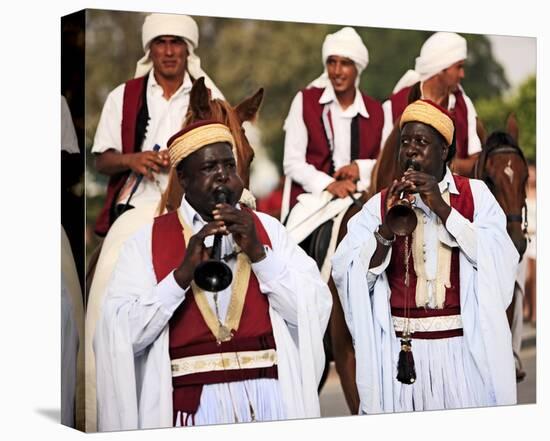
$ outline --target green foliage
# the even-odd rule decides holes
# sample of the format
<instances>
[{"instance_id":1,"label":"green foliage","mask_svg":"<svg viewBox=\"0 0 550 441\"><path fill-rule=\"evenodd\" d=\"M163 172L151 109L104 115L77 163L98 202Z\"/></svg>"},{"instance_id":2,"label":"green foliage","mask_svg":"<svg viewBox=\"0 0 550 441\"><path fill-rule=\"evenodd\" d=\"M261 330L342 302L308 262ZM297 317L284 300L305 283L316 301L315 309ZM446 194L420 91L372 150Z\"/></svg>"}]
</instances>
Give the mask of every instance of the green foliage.
<instances>
[{"instance_id":1,"label":"green foliage","mask_svg":"<svg viewBox=\"0 0 550 441\"><path fill-rule=\"evenodd\" d=\"M475 104L478 115L485 127L488 133L497 130L505 131L507 118L513 112L517 118L519 130L519 138L518 142L529 161L535 161L536 155L536 78L533 76L525 81L514 95L504 98L500 96L478 100Z\"/></svg>"}]
</instances>

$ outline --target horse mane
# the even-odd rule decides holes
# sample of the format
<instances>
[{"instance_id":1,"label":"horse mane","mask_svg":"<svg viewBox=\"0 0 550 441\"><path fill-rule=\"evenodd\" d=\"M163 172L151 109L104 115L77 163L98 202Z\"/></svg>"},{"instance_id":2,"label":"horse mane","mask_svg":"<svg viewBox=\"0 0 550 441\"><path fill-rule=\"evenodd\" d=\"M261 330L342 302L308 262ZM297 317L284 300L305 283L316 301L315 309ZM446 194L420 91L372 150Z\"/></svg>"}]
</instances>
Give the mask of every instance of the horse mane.
<instances>
[{"instance_id":1,"label":"horse mane","mask_svg":"<svg viewBox=\"0 0 550 441\"><path fill-rule=\"evenodd\" d=\"M489 152L498 146L507 145L519 149L519 146L514 138L510 134L503 131L493 131L487 138L485 146Z\"/></svg>"}]
</instances>

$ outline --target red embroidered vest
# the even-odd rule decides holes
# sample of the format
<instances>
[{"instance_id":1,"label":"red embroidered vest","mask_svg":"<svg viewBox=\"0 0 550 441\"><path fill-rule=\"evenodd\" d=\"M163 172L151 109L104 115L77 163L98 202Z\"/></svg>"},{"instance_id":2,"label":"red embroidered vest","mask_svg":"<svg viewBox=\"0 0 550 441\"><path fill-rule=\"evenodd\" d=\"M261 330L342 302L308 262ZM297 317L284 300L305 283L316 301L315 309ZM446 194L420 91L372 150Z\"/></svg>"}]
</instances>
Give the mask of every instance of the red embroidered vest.
<instances>
[{"instance_id":1,"label":"red embroidered vest","mask_svg":"<svg viewBox=\"0 0 550 441\"><path fill-rule=\"evenodd\" d=\"M137 117L139 111L143 103L145 80L148 76L144 76L130 80L126 82L124 91L121 128L122 154L134 153L136 150L135 141ZM105 236L113 221L111 218L111 209L117 195L123 186L130 172L126 171L112 176L109 178L106 196L103 207L96 221L95 228L96 235Z\"/></svg>"},{"instance_id":2,"label":"red embroidered vest","mask_svg":"<svg viewBox=\"0 0 550 441\"><path fill-rule=\"evenodd\" d=\"M184 301L174 313L169 323L169 351L171 360L191 356L271 349L276 349L269 313L269 304L266 296L261 293L257 278L251 270L248 288L238 329L232 330L234 336L230 341L218 343L206 323L196 303L193 293L189 290ZM178 377L173 377L173 410L175 419L178 411L184 412L192 416L198 408L203 385L261 378L278 378L277 365L264 368L250 368L193 373ZM152 243L153 265L158 283L179 266L185 255L185 243L182 231L183 229L176 211L156 218L153 226ZM264 245L271 246L269 236L256 214L249 210L252 214L259 239Z\"/></svg>"},{"instance_id":3,"label":"red embroidered vest","mask_svg":"<svg viewBox=\"0 0 550 441\"><path fill-rule=\"evenodd\" d=\"M319 101L324 89L318 88L309 88L301 91L303 99L303 118L308 134L308 143L306 151L306 162L313 165L318 170L329 173L332 159L332 155L322 119L323 106ZM378 101L362 93L363 100L369 116L367 119L359 115L359 149L357 158L351 159L376 159L380 150L381 135L384 121L382 106ZM290 209L295 205L297 196L304 192L303 187L293 181L291 190L290 203ZM332 124L329 111L329 120Z\"/></svg>"},{"instance_id":4,"label":"red embroidered vest","mask_svg":"<svg viewBox=\"0 0 550 441\"><path fill-rule=\"evenodd\" d=\"M455 126L456 148L456 157L462 159L468 157L468 114L466 105L462 91L458 90L454 93L456 100L454 110L450 112L454 119ZM411 86L405 88L394 94L390 98L392 106L392 115L394 124L404 111L405 107L409 104L408 99L410 91L415 86Z\"/></svg>"},{"instance_id":5,"label":"red embroidered vest","mask_svg":"<svg viewBox=\"0 0 550 441\"><path fill-rule=\"evenodd\" d=\"M392 246L392 254L386 272L391 291L390 303L393 316L405 317L405 306L409 305L411 318L437 317L460 314L460 289L459 250L457 246L452 248L450 281L451 285L446 291L445 303L443 309L417 308L415 299L417 278L414 268L412 253L409 257L409 286L405 286L405 266L404 262L405 250L405 237L398 236ZM467 219L473 222L474 204L469 178L453 175L459 194L450 194L450 205ZM449 331L432 332L424 336L422 332L415 333L415 338L443 338L462 334L462 329ZM384 208L388 190L386 187L381 193L381 209L382 221L385 217ZM409 244L412 244L412 237L409 235Z\"/></svg>"}]
</instances>

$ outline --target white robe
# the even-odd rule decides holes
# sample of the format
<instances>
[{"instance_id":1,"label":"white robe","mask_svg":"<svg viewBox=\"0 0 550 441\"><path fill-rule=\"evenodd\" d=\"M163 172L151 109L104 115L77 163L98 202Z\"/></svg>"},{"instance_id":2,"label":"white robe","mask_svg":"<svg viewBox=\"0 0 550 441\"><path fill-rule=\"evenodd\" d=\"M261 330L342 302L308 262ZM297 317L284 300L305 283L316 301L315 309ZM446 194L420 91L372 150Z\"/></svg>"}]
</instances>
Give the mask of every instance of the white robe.
<instances>
[{"instance_id":1,"label":"white robe","mask_svg":"<svg viewBox=\"0 0 550 441\"><path fill-rule=\"evenodd\" d=\"M505 312L512 298L518 255L506 231L505 217L500 207L484 183L477 180L470 180L474 203L474 219L472 224L453 208L446 226L440 225L439 237L450 236L460 250L460 299L464 336L445 340L415 340L413 335L412 347L419 373L423 369L419 364L434 356L437 346L446 345L445 354L461 359L443 362L451 369L453 364L460 361L471 374L451 381L481 385L482 391L470 384L468 389L478 394L477 401L490 405L516 404L516 384L510 332ZM344 311L346 321L354 342L357 363L356 380L360 398L360 413L373 413L409 410L402 400L408 386L395 380L399 343L393 327L389 300L391 293L385 271L377 276L370 291L366 275L376 247L376 240L373 234L381 223L379 193L366 203L361 212L352 218L348 225L348 233L339 246L333 259L333 276ZM423 403L421 408L445 408L445 397L436 397L432 402ZM466 244L463 227L468 229L468 237L475 239ZM454 234L449 231L449 222L455 223ZM383 265L388 265L390 251ZM444 377L440 380L444 383L449 379ZM462 369L454 367L458 373Z\"/></svg>"},{"instance_id":2,"label":"white robe","mask_svg":"<svg viewBox=\"0 0 550 441\"><path fill-rule=\"evenodd\" d=\"M151 247L151 225L140 231L125 243L108 289L94 339L97 379L98 427L99 431L172 426L172 383L168 345L168 322L173 312L186 295L170 289L175 283L172 272L157 285L152 266ZM323 335L327 325L331 307L331 296L327 286L322 282L315 264L288 236L283 226L268 215L257 213L271 240L272 247L265 260L251 266L260 283L260 290L268 296L272 325L277 348L278 364L278 384L285 418L318 417L320 412L317 388L324 366ZM197 415L208 405L208 397L218 385L206 385L203 391ZM247 382L253 394L267 392L260 380L252 380ZM274 273L256 267L262 263L276 269L274 277L265 275ZM192 225L184 204L179 210L188 223ZM180 296L175 300L165 301L172 295ZM200 227L193 224L193 231Z\"/></svg>"}]
</instances>

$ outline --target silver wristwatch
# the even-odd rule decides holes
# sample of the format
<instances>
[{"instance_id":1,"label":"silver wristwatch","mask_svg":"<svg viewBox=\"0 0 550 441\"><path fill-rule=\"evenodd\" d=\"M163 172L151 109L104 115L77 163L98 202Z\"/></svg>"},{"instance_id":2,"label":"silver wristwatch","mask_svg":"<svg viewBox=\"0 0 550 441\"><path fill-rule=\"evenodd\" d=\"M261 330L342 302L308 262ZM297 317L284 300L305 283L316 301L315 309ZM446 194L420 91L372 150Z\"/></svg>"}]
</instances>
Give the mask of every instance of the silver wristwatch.
<instances>
[{"instance_id":1,"label":"silver wristwatch","mask_svg":"<svg viewBox=\"0 0 550 441\"><path fill-rule=\"evenodd\" d=\"M378 228L374 233L376 240L382 245L386 247L391 247L393 243L396 239L396 235L394 234L392 239L387 239L382 236L378 231L380 227L378 227Z\"/></svg>"}]
</instances>

